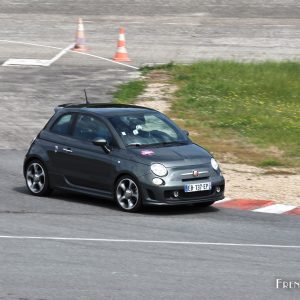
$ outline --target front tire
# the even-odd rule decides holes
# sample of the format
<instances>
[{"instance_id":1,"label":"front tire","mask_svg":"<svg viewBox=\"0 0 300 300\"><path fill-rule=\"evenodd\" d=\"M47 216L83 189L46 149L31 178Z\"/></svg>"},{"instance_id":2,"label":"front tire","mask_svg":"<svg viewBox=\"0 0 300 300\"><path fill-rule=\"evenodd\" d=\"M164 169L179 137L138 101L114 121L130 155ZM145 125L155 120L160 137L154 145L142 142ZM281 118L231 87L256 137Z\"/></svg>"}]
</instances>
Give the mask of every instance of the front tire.
<instances>
[{"instance_id":1,"label":"front tire","mask_svg":"<svg viewBox=\"0 0 300 300\"><path fill-rule=\"evenodd\" d=\"M120 209L127 212L136 212L142 208L142 198L141 191L139 187L139 185L136 179L135 179L130 176L123 176L117 180L115 187L115 199Z\"/></svg>"},{"instance_id":2,"label":"front tire","mask_svg":"<svg viewBox=\"0 0 300 300\"><path fill-rule=\"evenodd\" d=\"M40 160L35 159L35 160L30 161L27 165L25 171L25 179L27 187L29 191L32 195L39 196L44 196L50 194L51 190L49 186L49 179L46 167L44 165Z\"/></svg>"}]
</instances>

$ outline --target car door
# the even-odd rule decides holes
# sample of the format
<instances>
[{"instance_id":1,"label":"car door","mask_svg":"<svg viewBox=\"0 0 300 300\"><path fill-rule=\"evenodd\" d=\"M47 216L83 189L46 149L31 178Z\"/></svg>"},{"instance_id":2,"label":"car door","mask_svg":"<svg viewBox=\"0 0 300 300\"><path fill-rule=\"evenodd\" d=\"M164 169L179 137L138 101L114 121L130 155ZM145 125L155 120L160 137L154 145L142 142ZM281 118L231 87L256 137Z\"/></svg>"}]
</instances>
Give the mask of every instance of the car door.
<instances>
[{"instance_id":1,"label":"car door","mask_svg":"<svg viewBox=\"0 0 300 300\"><path fill-rule=\"evenodd\" d=\"M64 175L67 183L71 187L75 187L81 189L92 190L105 196L111 197L118 159L115 154L118 152L118 148L108 154L102 147L94 145L92 141L97 138L105 138L112 148L115 144L112 134L104 123L94 115L84 114L78 114L73 130L64 154Z\"/></svg>"},{"instance_id":2,"label":"car door","mask_svg":"<svg viewBox=\"0 0 300 300\"><path fill-rule=\"evenodd\" d=\"M40 135L40 137L43 142L43 147L47 149L49 159L48 170L51 175L52 180L54 186L65 187L66 183L64 177L67 171L68 165L67 161L70 147L73 143L73 139L71 137L71 132L72 126L76 118L76 114L72 112L68 112L57 117L53 124L46 130L43 130Z\"/></svg>"}]
</instances>

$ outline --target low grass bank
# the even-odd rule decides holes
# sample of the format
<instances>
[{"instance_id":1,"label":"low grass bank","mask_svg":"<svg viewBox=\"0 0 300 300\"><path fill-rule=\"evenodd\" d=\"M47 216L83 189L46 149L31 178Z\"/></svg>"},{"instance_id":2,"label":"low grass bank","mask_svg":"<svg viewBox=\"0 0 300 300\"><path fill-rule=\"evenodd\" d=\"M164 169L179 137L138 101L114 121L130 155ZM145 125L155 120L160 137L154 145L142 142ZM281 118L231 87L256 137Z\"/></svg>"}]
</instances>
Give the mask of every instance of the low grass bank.
<instances>
[{"instance_id":1,"label":"low grass bank","mask_svg":"<svg viewBox=\"0 0 300 300\"><path fill-rule=\"evenodd\" d=\"M146 85L145 81L141 80L136 80L128 83L123 84L119 86L118 90L114 93L114 101L115 103L124 104L128 104L134 102L137 97L141 94L142 94L144 90Z\"/></svg>"},{"instance_id":2,"label":"low grass bank","mask_svg":"<svg viewBox=\"0 0 300 300\"><path fill-rule=\"evenodd\" d=\"M172 104L172 110L170 116L177 119L180 125L191 131L193 139L214 152L225 153L236 157L245 162L265 166L276 166L281 165L300 166L300 62L292 62L239 63L227 61L209 61L186 65L167 64L165 70L172 76L172 80L180 87ZM151 68L145 68L143 72L151 72ZM164 69L161 65L159 69Z\"/></svg>"}]
</instances>

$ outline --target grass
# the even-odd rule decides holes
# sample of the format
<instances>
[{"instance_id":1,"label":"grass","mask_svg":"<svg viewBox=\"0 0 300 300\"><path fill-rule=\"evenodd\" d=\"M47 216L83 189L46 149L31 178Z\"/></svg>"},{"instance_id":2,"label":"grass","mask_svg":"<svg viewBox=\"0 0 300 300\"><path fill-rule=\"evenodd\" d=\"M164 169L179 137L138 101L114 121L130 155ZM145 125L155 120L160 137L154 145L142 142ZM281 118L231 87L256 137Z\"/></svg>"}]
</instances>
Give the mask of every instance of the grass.
<instances>
[{"instance_id":1,"label":"grass","mask_svg":"<svg viewBox=\"0 0 300 300\"><path fill-rule=\"evenodd\" d=\"M286 165L300 167L300 62L274 62L252 63L241 63L229 61L209 61L186 65L177 65L173 63L157 67L172 75L173 81L180 87L173 102L170 116L178 120L179 125L191 131L192 138L214 152L219 153L230 153L241 161L262 166L271 166ZM151 67L141 70L145 73L150 72L156 67Z\"/></svg>"},{"instance_id":2,"label":"grass","mask_svg":"<svg viewBox=\"0 0 300 300\"><path fill-rule=\"evenodd\" d=\"M268 160L264 160L259 163L259 166L263 167L267 167L272 166L270 167L282 166L282 163L279 161L275 159L266 159Z\"/></svg>"},{"instance_id":3,"label":"grass","mask_svg":"<svg viewBox=\"0 0 300 300\"><path fill-rule=\"evenodd\" d=\"M131 81L131 82L120 85L117 91L113 94L115 104L116 103L125 104L131 103L135 100L138 95L142 94L146 86L145 81L141 80L137 80L135 81Z\"/></svg>"},{"instance_id":4,"label":"grass","mask_svg":"<svg viewBox=\"0 0 300 300\"><path fill-rule=\"evenodd\" d=\"M145 66L140 69L140 70L142 73L144 75L150 72L151 71L156 70L160 70L169 71L173 69L175 65L174 62L171 62L167 64L161 64L153 66Z\"/></svg>"},{"instance_id":5,"label":"grass","mask_svg":"<svg viewBox=\"0 0 300 300\"><path fill-rule=\"evenodd\" d=\"M208 127L216 129L220 136L231 138L245 137L249 143L253 143L259 147L271 152L270 149L278 149L278 154L283 156L278 159L272 158L277 153L270 153L270 158L258 159L257 163L265 166L278 165L296 160L299 167L300 136L300 63L294 62L284 62L244 63L217 61L195 63L189 66L175 65L171 71L176 82L181 86L177 99L173 105L174 116L189 121L199 120ZM202 124L198 129L204 129ZM196 124L192 129L197 130Z\"/></svg>"}]
</instances>

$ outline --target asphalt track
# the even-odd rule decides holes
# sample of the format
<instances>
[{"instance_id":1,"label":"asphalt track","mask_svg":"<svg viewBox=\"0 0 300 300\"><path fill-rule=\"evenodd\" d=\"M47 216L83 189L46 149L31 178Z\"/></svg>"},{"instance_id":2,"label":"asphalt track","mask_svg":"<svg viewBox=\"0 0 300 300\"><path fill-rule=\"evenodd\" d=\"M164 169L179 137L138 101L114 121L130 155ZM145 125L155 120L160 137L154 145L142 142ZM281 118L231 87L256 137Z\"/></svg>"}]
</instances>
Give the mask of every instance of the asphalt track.
<instances>
[{"instance_id":1,"label":"asphalt track","mask_svg":"<svg viewBox=\"0 0 300 300\"><path fill-rule=\"evenodd\" d=\"M266 299L299 299L299 289L276 289L276 279L300 281L300 242L299 217L275 215L216 208L201 209L192 207L176 208L148 208L138 214L127 214L119 211L113 203L79 195L56 192L50 197L43 198L33 197L27 193L21 171L25 150L30 140L52 113L55 105L65 102L83 102L82 89L87 88L93 101L110 101L112 92L117 84L139 75L135 70L115 65L97 58L68 53L48 67L0 67L0 207L0 299L36 300L69 299ZM73 42L77 16L84 16L88 45L95 56L111 58L115 50L118 26L124 25L127 31L128 50L134 66L173 61L189 62L197 59L224 58L248 60L299 58L300 29L299 22L299 5L297 0L276 1L177 1L83 1L5 1L0 2L0 40L34 43L63 49ZM51 59L61 50L4 42L0 42L0 64L11 58Z\"/></svg>"}]
</instances>

